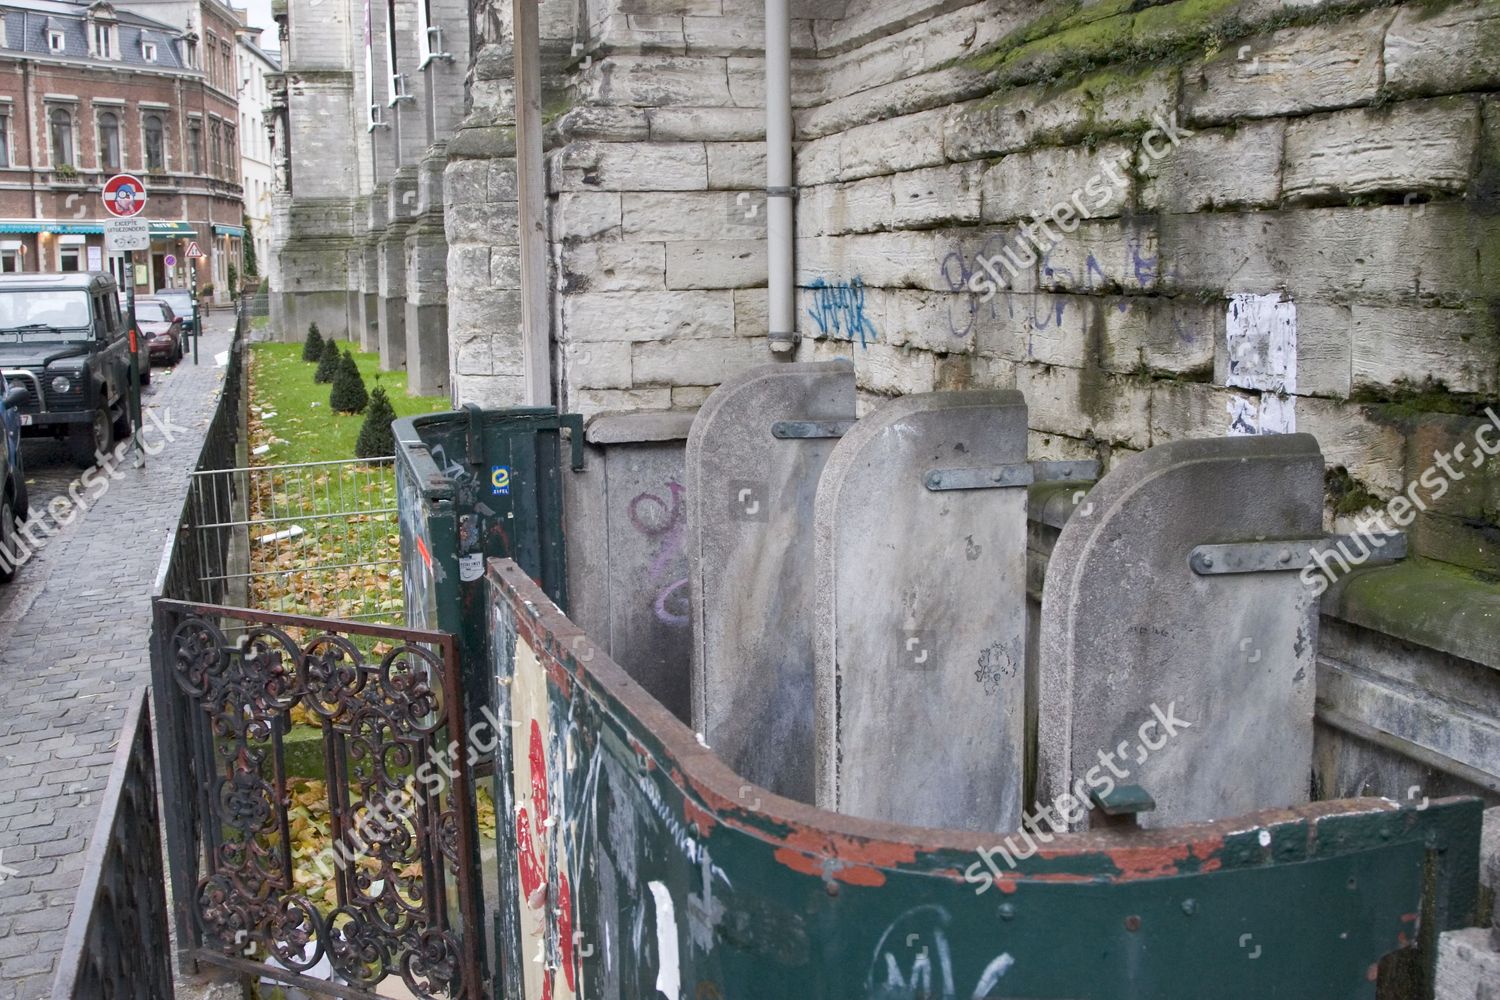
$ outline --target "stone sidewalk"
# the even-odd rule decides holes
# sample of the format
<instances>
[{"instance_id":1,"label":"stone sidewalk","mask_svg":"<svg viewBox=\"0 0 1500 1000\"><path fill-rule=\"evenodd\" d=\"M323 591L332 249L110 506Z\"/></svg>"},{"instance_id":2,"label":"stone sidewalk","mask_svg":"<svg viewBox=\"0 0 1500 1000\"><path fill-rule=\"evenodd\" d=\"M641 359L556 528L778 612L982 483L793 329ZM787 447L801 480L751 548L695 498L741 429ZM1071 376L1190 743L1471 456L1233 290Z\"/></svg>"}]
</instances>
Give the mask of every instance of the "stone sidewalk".
<instances>
[{"instance_id":1,"label":"stone sidewalk","mask_svg":"<svg viewBox=\"0 0 1500 1000\"><path fill-rule=\"evenodd\" d=\"M188 482L226 373L214 360L229 346L234 316L226 310L208 318L197 368L189 357L171 373L158 368L143 401L146 410L178 430L164 450L138 471L126 460L119 479L86 512L72 518L0 592L0 867L0 1000L49 996L57 958L71 913L129 694L149 681L149 598L168 536L177 523ZM148 421L147 443L159 444L165 435Z\"/></svg>"}]
</instances>

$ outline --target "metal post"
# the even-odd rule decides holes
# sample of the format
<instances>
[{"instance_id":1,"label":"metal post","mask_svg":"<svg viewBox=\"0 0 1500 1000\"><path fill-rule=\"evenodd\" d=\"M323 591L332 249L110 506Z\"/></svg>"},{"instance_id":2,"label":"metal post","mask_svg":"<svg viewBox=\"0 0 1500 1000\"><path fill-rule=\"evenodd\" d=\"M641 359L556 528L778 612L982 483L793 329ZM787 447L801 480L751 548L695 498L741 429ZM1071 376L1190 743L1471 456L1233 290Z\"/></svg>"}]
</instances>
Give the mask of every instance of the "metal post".
<instances>
[{"instance_id":1,"label":"metal post","mask_svg":"<svg viewBox=\"0 0 1500 1000\"><path fill-rule=\"evenodd\" d=\"M127 270L127 307L129 327L130 369L129 402L130 417L133 429L132 438L136 469L145 466L145 455L142 438L143 421L142 416L139 328L136 317L135 266L135 251L131 250L128 255Z\"/></svg>"},{"instance_id":2,"label":"metal post","mask_svg":"<svg viewBox=\"0 0 1500 1000\"><path fill-rule=\"evenodd\" d=\"M193 315L193 357L195 366L199 365L199 341L201 337L201 322L199 308L199 291L196 284L196 276L195 274L192 291Z\"/></svg>"},{"instance_id":3,"label":"metal post","mask_svg":"<svg viewBox=\"0 0 1500 1000\"><path fill-rule=\"evenodd\" d=\"M550 315L547 293L546 201L543 138L538 1L534 0L513 0L514 91L516 141L523 331L522 354L527 406L546 406L552 403Z\"/></svg>"}]
</instances>

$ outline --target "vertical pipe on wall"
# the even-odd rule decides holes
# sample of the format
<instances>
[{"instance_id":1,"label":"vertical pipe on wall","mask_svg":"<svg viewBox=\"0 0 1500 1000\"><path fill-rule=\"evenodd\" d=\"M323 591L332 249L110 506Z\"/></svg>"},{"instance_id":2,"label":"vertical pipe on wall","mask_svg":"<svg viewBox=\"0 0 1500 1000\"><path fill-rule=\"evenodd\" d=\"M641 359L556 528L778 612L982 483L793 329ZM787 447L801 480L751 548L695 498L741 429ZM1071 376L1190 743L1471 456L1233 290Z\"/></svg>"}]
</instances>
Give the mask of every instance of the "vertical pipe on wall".
<instances>
[{"instance_id":1,"label":"vertical pipe on wall","mask_svg":"<svg viewBox=\"0 0 1500 1000\"><path fill-rule=\"evenodd\" d=\"M794 212L796 192L793 183L793 123L791 97L791 50L789 0L766 0L767 190L769 287L769 336L771 351L778 353L790 353L796 346L794 232Z\"/></svg>"}]
</instances>

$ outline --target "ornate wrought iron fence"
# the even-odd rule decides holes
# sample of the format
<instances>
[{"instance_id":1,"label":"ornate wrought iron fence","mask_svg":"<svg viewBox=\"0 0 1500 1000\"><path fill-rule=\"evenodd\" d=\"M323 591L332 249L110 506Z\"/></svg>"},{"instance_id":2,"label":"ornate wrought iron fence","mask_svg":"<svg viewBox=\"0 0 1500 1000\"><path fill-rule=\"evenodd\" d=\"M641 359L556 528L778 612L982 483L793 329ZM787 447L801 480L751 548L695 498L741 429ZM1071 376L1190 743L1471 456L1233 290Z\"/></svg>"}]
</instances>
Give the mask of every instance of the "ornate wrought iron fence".
<instances>
[{"instance_id":1,"label":"ornate wrought iron fence","mask_svg":"<svg viewBox=\"0 0 1500 1000\"><path fill-rule=\"evenodd\" d=\"M168 933L152 735L146 690L142 687L128 710L86 861L85 870L63 946L53 990L53 1000L91 1000L103 997L167 997L173 995Z\"/></svg>"},{"instance_id":2,"label":"ornate wrought iron fence","mask_svg":"<svg viewBox=\"0 0 1500 1000\"><path fill-rule=\"evenodd\" d=\"M155 697L166 747L162 763L175 915L184 963L206 961L334 997L371 998L383 982L394 977L419 997L476 1000L484 995L475 812L454 641L448 634L156 600ZM310 732L323 757L323 781L294 780L288 773L288 752L296 734Z\"/></svg>"}]
</instances>

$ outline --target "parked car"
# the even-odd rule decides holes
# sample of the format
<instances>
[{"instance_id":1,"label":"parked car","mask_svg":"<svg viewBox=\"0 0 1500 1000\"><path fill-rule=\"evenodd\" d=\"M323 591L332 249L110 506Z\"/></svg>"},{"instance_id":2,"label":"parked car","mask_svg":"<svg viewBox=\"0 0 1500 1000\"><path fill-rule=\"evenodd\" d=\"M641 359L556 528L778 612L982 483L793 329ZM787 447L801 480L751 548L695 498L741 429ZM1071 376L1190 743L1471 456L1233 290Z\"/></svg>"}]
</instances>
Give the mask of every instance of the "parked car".
<instances>
[{"instance_id":1,"label":"parked car","mask_svg":"<svg viewBox=\"0 0 1500 1000\"><path fill-rule=\"evenodd\" d=\"M158 290L152 297L166 302L181 320L183 335L192 335L196 332L194 322L194 302L192 294L188 289L182 288Z\"/></svg>"},{"instance_id":2,"label":"parked car","mask_svg":"<svg viewBox=\"0 0 1500 1000\"><path fill-rule=\"evenodd\" d=\"M84 469L94 463L96 453L108 453L116 439L129 434L130 357L127 324L119 308L114 277L104 272L76 272L59 274L13 273L0 275L0 373L11 387L25 387L28 398L18 404L21 433L28 436L48 435L67 439L74 462Z\"/></svg>"},{"instance_id":3,"label":"parked car","mask_svg":"<svg viewBox=\"0 0 1500 1000\"><path fill-rule=\"evenodd\" d=\"M168 303L159 297L137 297L135 305L135 317L140 331L144 338L150 363L176 364L183 357L182 320Z\"/></svg>"},{"instance_id":4,"label":"parked car","mask_svg":"<svg viewBox=\"0 0 1500 1000\"><path fill-rule=\"evenodd\" d=\"M0 494L0 583L9 582L17 568L11 561L19 552L16 543L17 525L29 515L29 505L20 443L21 431L20 408L29 397L29 392L21 385L10 386L0 374L0 432L4 435L5 445L0 450Z\"/></svg>"}]
</instances>

